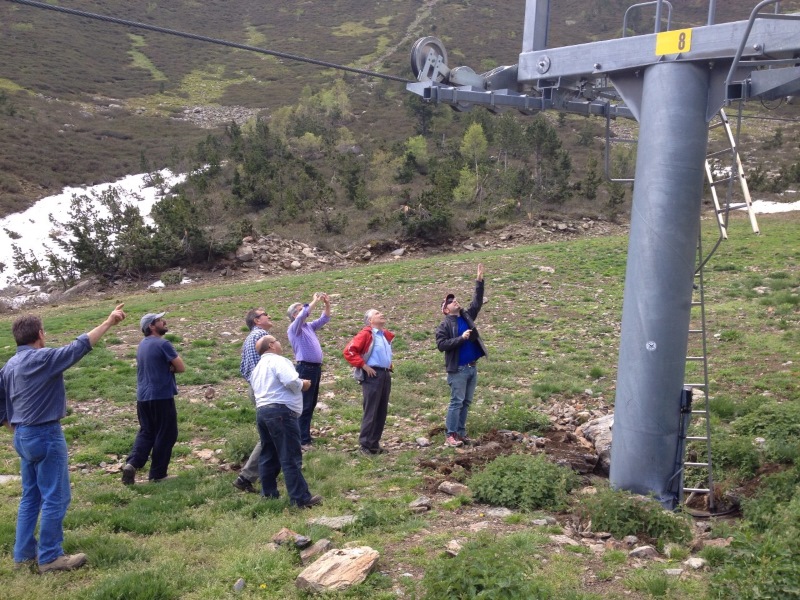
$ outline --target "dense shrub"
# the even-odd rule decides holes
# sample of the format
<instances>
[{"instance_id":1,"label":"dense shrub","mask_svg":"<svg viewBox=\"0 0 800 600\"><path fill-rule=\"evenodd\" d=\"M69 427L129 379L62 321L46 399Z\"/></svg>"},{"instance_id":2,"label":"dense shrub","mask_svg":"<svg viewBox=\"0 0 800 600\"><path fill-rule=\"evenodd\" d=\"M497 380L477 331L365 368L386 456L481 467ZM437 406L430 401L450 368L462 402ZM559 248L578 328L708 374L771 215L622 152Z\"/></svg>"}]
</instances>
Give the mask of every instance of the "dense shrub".
<instances>
[{"instance_id":1,"label":"dense shrub","mask_svg":"<svg viewBox=\"0 0 800 600\"><path fill-rule=\"evenodd\" d=\"M668 541L681 542L691 540L691 530L686 517L665 510L657 501L633 495L627 492L606 489L598 491L595 495L582 498L577 511L581 518L590 519L594 530L609 532L619 539L628 535L636 535L656 539L660 544Z\"/></svg>"},{"instance_id":2,"label":"dense shrub","mask_svg":"<svg viewBox=\"0 0 800 600\"><path fill-rule=\"evenodd\" d=\"M501 540L483 539L466 544L455 558L443 557L433 562L426 571L423 583L426 600L440 600L474 598L501 600L533 600L555 598L555 590L545 582L537 578L535 572L536 561L531 558L537 547L529 535L517 534Z\"/></svg>"},{"instance_id":3,"label":"dense shrub","mask_svg":"<svg viewBox=\"0 0 800 600\"><path fill-rule=\"evenodd\" d=\"M168 286L171 285L176 285L180 283L183 278L180 269L173 269L175 270L164 271L161 275L160 279L163 284Z\"/></svg>"},{"instance_id":4,"label":"dense shrub","mask_svg":"<svg viewBox=\"0 0 800 600\"><path fill-rule=\"evenodd\" d=\"M568 468L553 464L544 455L512 455L500 457L488 465L484 470L473 475L469 482L469 486L477 500L490 504L531 510L540 509L559 510L567 506L567 495L578 483L578 477Z\"/></svg>"}]
</instances>

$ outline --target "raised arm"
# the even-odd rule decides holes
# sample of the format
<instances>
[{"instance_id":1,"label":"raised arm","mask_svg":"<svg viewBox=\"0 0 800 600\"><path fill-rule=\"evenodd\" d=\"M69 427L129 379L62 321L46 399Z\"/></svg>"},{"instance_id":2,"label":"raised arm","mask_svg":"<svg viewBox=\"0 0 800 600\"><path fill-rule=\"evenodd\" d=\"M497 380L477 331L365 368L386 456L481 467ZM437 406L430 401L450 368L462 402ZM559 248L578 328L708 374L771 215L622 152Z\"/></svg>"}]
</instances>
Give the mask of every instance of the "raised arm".
<instances>
[{"instance_id":1,"label":"raised arm","mask_svg":"<svg viewBox=\"0 0 800 600\"><path fill-rule=\"evenodd\" d=\"M99 325L87 333L91 347L95 346L102 336L113 326L119 323L125 318L125 314L123 311L124 303L120 303L109 315L104 322Z\"/></svg>"}]
</instances>

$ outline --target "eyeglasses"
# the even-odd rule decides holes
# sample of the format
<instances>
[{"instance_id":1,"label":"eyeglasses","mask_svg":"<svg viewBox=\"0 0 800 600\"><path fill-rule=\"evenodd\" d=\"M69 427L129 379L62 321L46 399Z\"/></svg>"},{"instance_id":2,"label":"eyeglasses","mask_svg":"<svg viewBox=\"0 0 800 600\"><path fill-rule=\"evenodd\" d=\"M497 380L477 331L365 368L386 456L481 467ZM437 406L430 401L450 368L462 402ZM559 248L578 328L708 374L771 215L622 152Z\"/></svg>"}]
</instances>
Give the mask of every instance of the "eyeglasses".
<instances>
[{"instance_id":1,"label":"eyeglasses","mask_svg":"<svg viewBox=\"0 0 800 600\"><path fill-rule=\"evenodd\" d=\"M254 318L259 319L263 317L267 317L270 316L266 313L262 313L258 315Z\"/></svg>"}]
</instances>

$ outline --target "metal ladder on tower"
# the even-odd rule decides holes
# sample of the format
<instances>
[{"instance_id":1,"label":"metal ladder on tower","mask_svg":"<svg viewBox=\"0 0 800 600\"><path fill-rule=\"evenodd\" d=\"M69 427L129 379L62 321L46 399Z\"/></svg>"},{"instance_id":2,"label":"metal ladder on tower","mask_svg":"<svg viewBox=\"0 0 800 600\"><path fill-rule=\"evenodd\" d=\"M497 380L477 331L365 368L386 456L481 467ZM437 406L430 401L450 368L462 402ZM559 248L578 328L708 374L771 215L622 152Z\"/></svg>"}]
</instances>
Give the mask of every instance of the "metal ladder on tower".
<instances>
[{"instance_id":1,"label":"metal ladder on tower","mask_svg":"<svg viewBox=\"0 0 800 600\"><path fill-rule=\"evenodd\" d=\"M737 144L726 113L724 109L720 109L708 126L710 130L723 128L728 145L720 150L711 152L707 155L705 163L706 178L710 188L715 210L716 216L722 239L727 239L727 229L728 215L731 210L746 208L749 216L752 228L756 234L760 233L757 221L753 210L751 198ZM742 193L742 201L737 203L731 202L737 181ZM719 158L727 155L730 159L730 166L720 169L720 163ZM725 204L721 203L717 187L726 187Z\"/></svg>"},{"instance_id":2,"label":"metal ladder on tower","mask_svg":"<svg viewBox=\"0 0 800 600\"><path fill-rule=\"evenodd\" d=\"M705 307L704 266L716 251L722 241L728 238L728 218L731 210L746 208L754 233L760 233L736 140L726 112L722 108L709 124L709 129L723 128L727 146L720 150L709 152L705 162L706 177L711 191L719 233L716 243L707 256L703 256L702 229L698 237L694 290L687 359L687 377L694 376L701 381L684 383L686 394L681 407L683 417L681 429L683 461L681 472L681 505L696 495L706 495L708 511L713 514L715 510L714 482L712 457L706 311ZM732 200L738 181L743 200L734 204ZM720 170L720 157L730 157L730 166ZM687 460L689 442L696 442L690 452L695 453L695 460ZM695 407L694 398L697 391L702 391L700 408ZM705 481L694 486L684 486L688 473L692 482ZM689 435L692 419L701 421L695 425L695 435ZM725 201L721 203L719 189L725 189ZM697 471L704 471L702 478L696 475Z\"/></svg>"},{"instance_id":3,"label":"metal ladder on tower","mask_svg":"<svg viewBox=\"0 0 800 600\"><path fill-rule=\"evenodd\" d=\"M684 460L682 470L680 503L684 503L686 494L695 495L706 494L708 511L713 514L715 510L711 439L710 406L704 280L704 266L708 258L704 258L702 252L702 234L698 238L694 291L692 303L692 315L690 324L687 363L687 376L696 376L700 381L688 382L683 385L689 395L681 409L689 418L684 419L682 431ZM699 470L705 470L704 476L705 486L699 485L691 487L684 487L687 473L696 473ZM697 460L686 460L688 442L698 442L703 449L704 460L701 459L701 451L697 450ZM699 419L703 421L700 425L701 432L695 435L690 435L688 430L692 419ZM695 408L694 402L695 390L702 390L702 399L701 408ZM700 481L700 476L692 476L691 481ZM696 365L700 368L691 368L690 365Z\"/></svg>"}]
</instances>

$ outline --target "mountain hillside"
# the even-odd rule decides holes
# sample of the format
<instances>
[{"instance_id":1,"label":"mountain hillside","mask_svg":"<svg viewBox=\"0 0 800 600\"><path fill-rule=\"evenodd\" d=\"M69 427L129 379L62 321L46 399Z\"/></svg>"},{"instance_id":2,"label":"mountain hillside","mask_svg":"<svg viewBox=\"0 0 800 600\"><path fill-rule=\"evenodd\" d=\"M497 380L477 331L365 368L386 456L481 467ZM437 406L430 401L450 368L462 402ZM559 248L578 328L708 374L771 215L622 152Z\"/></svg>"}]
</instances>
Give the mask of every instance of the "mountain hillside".
<instances>
[{"instance_id":1,"label":"mountain hillside","mask_svg":"<svg viewBox=\"0 0 800 600\"><path fill-rule=\"evenodd\" d=\"M403 107L409 96L401 82L350 74L329 68L42 9L5 0L0 0L0 215L19 210L35 199L65 186L105 181L147 168L176 165L180 156L208 134L234 119L240 122L257 113L268 116L281 107L294 105L304 93L316 93L344 76L355 120L349 124L362 148L401 141L414 134L414 121ZM434 34L445 42L451 66L467 65L480 72L501 64L516 64L521 42L525 2L454 0L379 0L367 3L350 0L311 0L289 3L266 0L227 0L126 3L107 0L73 0L61 6L410 79L409 52L416 38ZM551 10L550 47L619 37L627 2L617 0L559 0ZM702 25L707 21L707 1L673 1L672 28ZM717 22L746 18L754 3L740 0L718 3ZM628 22L641 34L652 29L652 10L633 11ZM800 2L783 2L783 10L800 9Z\"/></svg>"}]
</instances>

